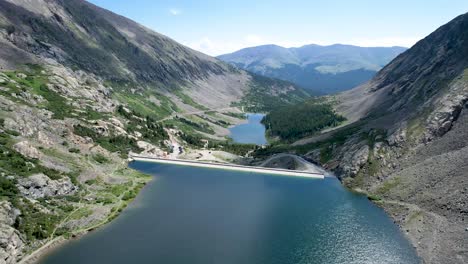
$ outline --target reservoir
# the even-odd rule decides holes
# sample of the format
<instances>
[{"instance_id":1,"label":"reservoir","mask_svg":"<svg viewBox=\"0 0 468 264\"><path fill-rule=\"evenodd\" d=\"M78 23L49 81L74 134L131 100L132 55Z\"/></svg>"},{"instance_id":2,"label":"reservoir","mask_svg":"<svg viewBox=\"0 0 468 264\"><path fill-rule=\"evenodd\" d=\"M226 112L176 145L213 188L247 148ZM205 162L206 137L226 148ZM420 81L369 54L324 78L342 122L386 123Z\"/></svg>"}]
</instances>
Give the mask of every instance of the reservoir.
<instances>
[{"instance_id":1,"label":"reservoir","mask_svg":"<svg viewBox=\"0 0 468 264\"><path fill-rule=\"evenodd\" d=\"M419 263L415 251L399 230L382 209L369 202L366 197L348 191L333 177L327 177L323 180L282 176L206 168L200 168L144 162L131 162L130 167L154 175L154 180L146 186L134 202L113 222L81 238L67 243L44 258L41 263L46 264L110 263L115 264L139 263L180 264L263 264L380 263Z\"/></svg>"},{"instance_id":2,"label":"reservoir","mask_svg":"<svg viewBox=\"0 0 468 264\"><path fill-rule=\"evenodd\" d=\"M230 128L230 136L234 141L238 143L248 143L260 145L264 145L268 143L265 136L265 128L263 124L261 124L261 120L266 115L255 113L246 114L247 118L247 123L242 124L234 126L235 127Z\"/></svg>"}]
</instances>

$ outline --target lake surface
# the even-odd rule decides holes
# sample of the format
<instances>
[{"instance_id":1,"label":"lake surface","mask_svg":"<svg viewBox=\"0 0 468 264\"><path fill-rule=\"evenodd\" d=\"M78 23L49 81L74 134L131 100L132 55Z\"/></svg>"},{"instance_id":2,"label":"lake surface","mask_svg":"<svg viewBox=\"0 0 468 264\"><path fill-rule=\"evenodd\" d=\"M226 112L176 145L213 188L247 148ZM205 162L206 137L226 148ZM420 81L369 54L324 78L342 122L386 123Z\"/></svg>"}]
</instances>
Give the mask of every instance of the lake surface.
<instances>
[{"instance_id":1,"label":"lake surface","mask_svg":"<svg viewBox=\"0 0 468 264\"><path fill-rule=\"evenodd\" d=\"M260 174L223 170L141 162L132 162L131 167L153 175L156 179L146 186L134 202L112 223L79 239L66 244L45 258L41 263L46 264L108 263L117 264L123 263L196 264L290 264L374 263L379 264L392 263L418 263L418 259L413 249L400 232L398 228L381 209L369 202L366 197L348 191L334 178L329 177L324 180Z\"/></svg>"},{"instance_id":2,"label":"lake surface","mask_svg":"<svg viewBox=\"0 0 468 264\"><path fill-rule=\"evenodd\" d=\"M235 142L240 143L250 143L260 145L268 144L265 135L265 128L263 124L261 124L261 120L266 115L262 114L250 113L251 114L246 114L248 121L247 123L237 125L231 128L230 129L230 136Z\"/></svg>"}]
</instances>

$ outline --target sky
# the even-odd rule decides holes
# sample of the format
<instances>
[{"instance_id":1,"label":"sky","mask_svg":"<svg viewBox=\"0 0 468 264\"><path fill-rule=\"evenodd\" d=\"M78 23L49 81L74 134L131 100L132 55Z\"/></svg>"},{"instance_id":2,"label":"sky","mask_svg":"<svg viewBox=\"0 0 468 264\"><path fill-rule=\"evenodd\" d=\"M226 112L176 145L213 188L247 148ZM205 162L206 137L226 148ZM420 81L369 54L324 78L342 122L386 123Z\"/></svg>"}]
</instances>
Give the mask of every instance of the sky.
<instances>
[{"instance_id":1,"label":"sky","mask_svg":"<svg viewBox=\"0 0 468 264\"><path fill-rule=\"evenodd\" d=\"M328 45L337 43L364 46L400 46L409 47L458 15L468 12L468 0L228 0L89 0L90 2L136 21L187 46L213 56L229 53L247 47L269 44L275 44L285 47L297 47L308 44Z\"/></svg>"}]
</instances>

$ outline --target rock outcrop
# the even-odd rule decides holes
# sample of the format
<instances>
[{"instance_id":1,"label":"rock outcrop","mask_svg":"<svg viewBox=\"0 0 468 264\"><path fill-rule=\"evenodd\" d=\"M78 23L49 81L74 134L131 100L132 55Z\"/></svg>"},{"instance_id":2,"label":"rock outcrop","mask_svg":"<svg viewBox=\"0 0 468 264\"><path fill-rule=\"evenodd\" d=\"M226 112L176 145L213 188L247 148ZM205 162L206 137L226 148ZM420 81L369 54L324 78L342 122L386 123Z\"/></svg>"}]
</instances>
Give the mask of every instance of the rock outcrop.
<instances>
[{"instance_id":1,"label":"rock outcrop","mask_svg":"<svg viewBox=\"0 0 468 264\"><path fill-rule=\"evenodd\" d=\"M17 209L13 208L9 202L4 201L0 203L0 264L12 264L16 263L18 258L21 257L24 244L24 242L20 234L16 229L12 227L17 217L20 213Z\"/></svg>"},{"instance_id":2,"label":"rock outcrop","mask_svg":"<svg viewBox=\"0 0 468 264\"><path fill-rule=\"evenodd\" d=\"M35 159L39 159L40 157L40 152L33 146L28 142L26 141L22 141L18 143L16 143L13 147L14 149L23 155L27 157Z\"/></svg>"},{"instance_id":3,"label":"rock outcrop","mask_svg":"<svg viewBox=\"0 0 468 264\"><path fill-rule=\"evenodd\" d=\"M369 151L369 145L363 145L354 151L350 150L346 151L341 160L339 167L339 170L343 173L342 177L353 177L357 175L363 165L368 161Z\"/></svg>"},{"instance_id":4,"label":"rock outcrop","mask_svg":"<svg viewBox=\"0 0 468 264\"><path fill-rule=\"evenodd\" d=\"M17 185L20 192L25 196L32 199L36 199L45 197L56 196L68 195L73 193L77 190L77 186L74 185L68 177L56 180L52 180L44 174L41 173L30 176L26 178L19 179Z\"/></svg>"},{"instance_id":5,"label":"rock outcrop","mask_svg":"<svg viewBox=\"0 0 468 264\"><path fill-rule=\"evenodd\" d=\"M435 103L436 107L432 114L428 117L426 126L428 130L424 137L425 142L431 141L436 137L441 137L450 130L453 124L458 118L461 111L468 101L468 83L465 79L467 74L465 73L452 83L449 87L449 91Z\"/></svg>"},{"instance_id":6,"label":"rock outcrop","mask_svg":"<svg viewBox=\"0 0 468 264\"><path fill-rule=\"evenodd\" d=\"M138 147L143 150L138 154L149 157L153 157L158 158L164 156L165 152L158 147L148 142L142 141L138 141L137 144Z\"/></svg>"},{"instance_id":7,"label":"rock outcrop","mask_svg":"<svg viewBox=\"0 0 468 264\"><path fill-rule=\"evenodd\" d=\"M336 96L339 102L335 109L347 118L351 124L317 136L314 146L335 145L331 156L323 166L333 169L348 187L358 189L367 193L379 202L403 228L426 263L466 263L468 259L468 237L465 232L468 215L468 204L466 200L468 185L468 107L468 14L464 14L444 25L403 53L382 69L371 81L356 88ZM324 145L320 145L321 138L325 139ZM309 154L317 153L310 149Z\"/></svg>"}]
</instances>

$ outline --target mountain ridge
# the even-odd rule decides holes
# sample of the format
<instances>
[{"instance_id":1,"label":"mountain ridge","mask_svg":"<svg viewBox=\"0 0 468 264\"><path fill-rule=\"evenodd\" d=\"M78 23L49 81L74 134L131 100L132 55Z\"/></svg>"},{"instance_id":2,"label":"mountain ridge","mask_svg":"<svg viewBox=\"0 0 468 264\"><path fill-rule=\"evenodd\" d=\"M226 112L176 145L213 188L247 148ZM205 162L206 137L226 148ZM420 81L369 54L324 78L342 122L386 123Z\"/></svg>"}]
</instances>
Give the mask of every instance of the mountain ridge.
<instances>
[{"instance_id":1,"label":"mountain ridge","mask_svg":"<svg viewBox=\"0 0 468 264\"><path fill-rule=\"evenodd\" d=\"M406 48L396 46L392 47L361 47L352 45L340 44L336 44L325 46L314 44L305 45L301 47L286 48L273 44L246 48L229 54L217 56L218 58L234 65L240 68L262 75L281 79L293 82L305 88L323 93L334 93L341 90L349 89L363 82L368 80L387 63ZM354 74L348 74L354 71L355 79L349 78Z\"/></svg>"},{"instance_id":2,"label":"mountain ridge","mask_svg":"<svg viewBox=\"0 0 468 264\"><path fill-rule=\"evenodd\" d=\"M363 193L386 210L405 233L415 247L425 263L465 263L468 259L467 250L466 221L468 217L468 183L467 178L468 140L468 12L442 26L397 57L377 73L373 79L353 89L332 96L322 97L321 103L328 101L337 113L347 118L346 122L340 126L323 131L311 137L298 140L289 147L290 151L302 154L308 159L334 172L347 187ZM268 151L263 150L258 154L265 155L275 152L275 146ZM286 147L276 146L279 152Z\"/></svg>"}]
</instances>

